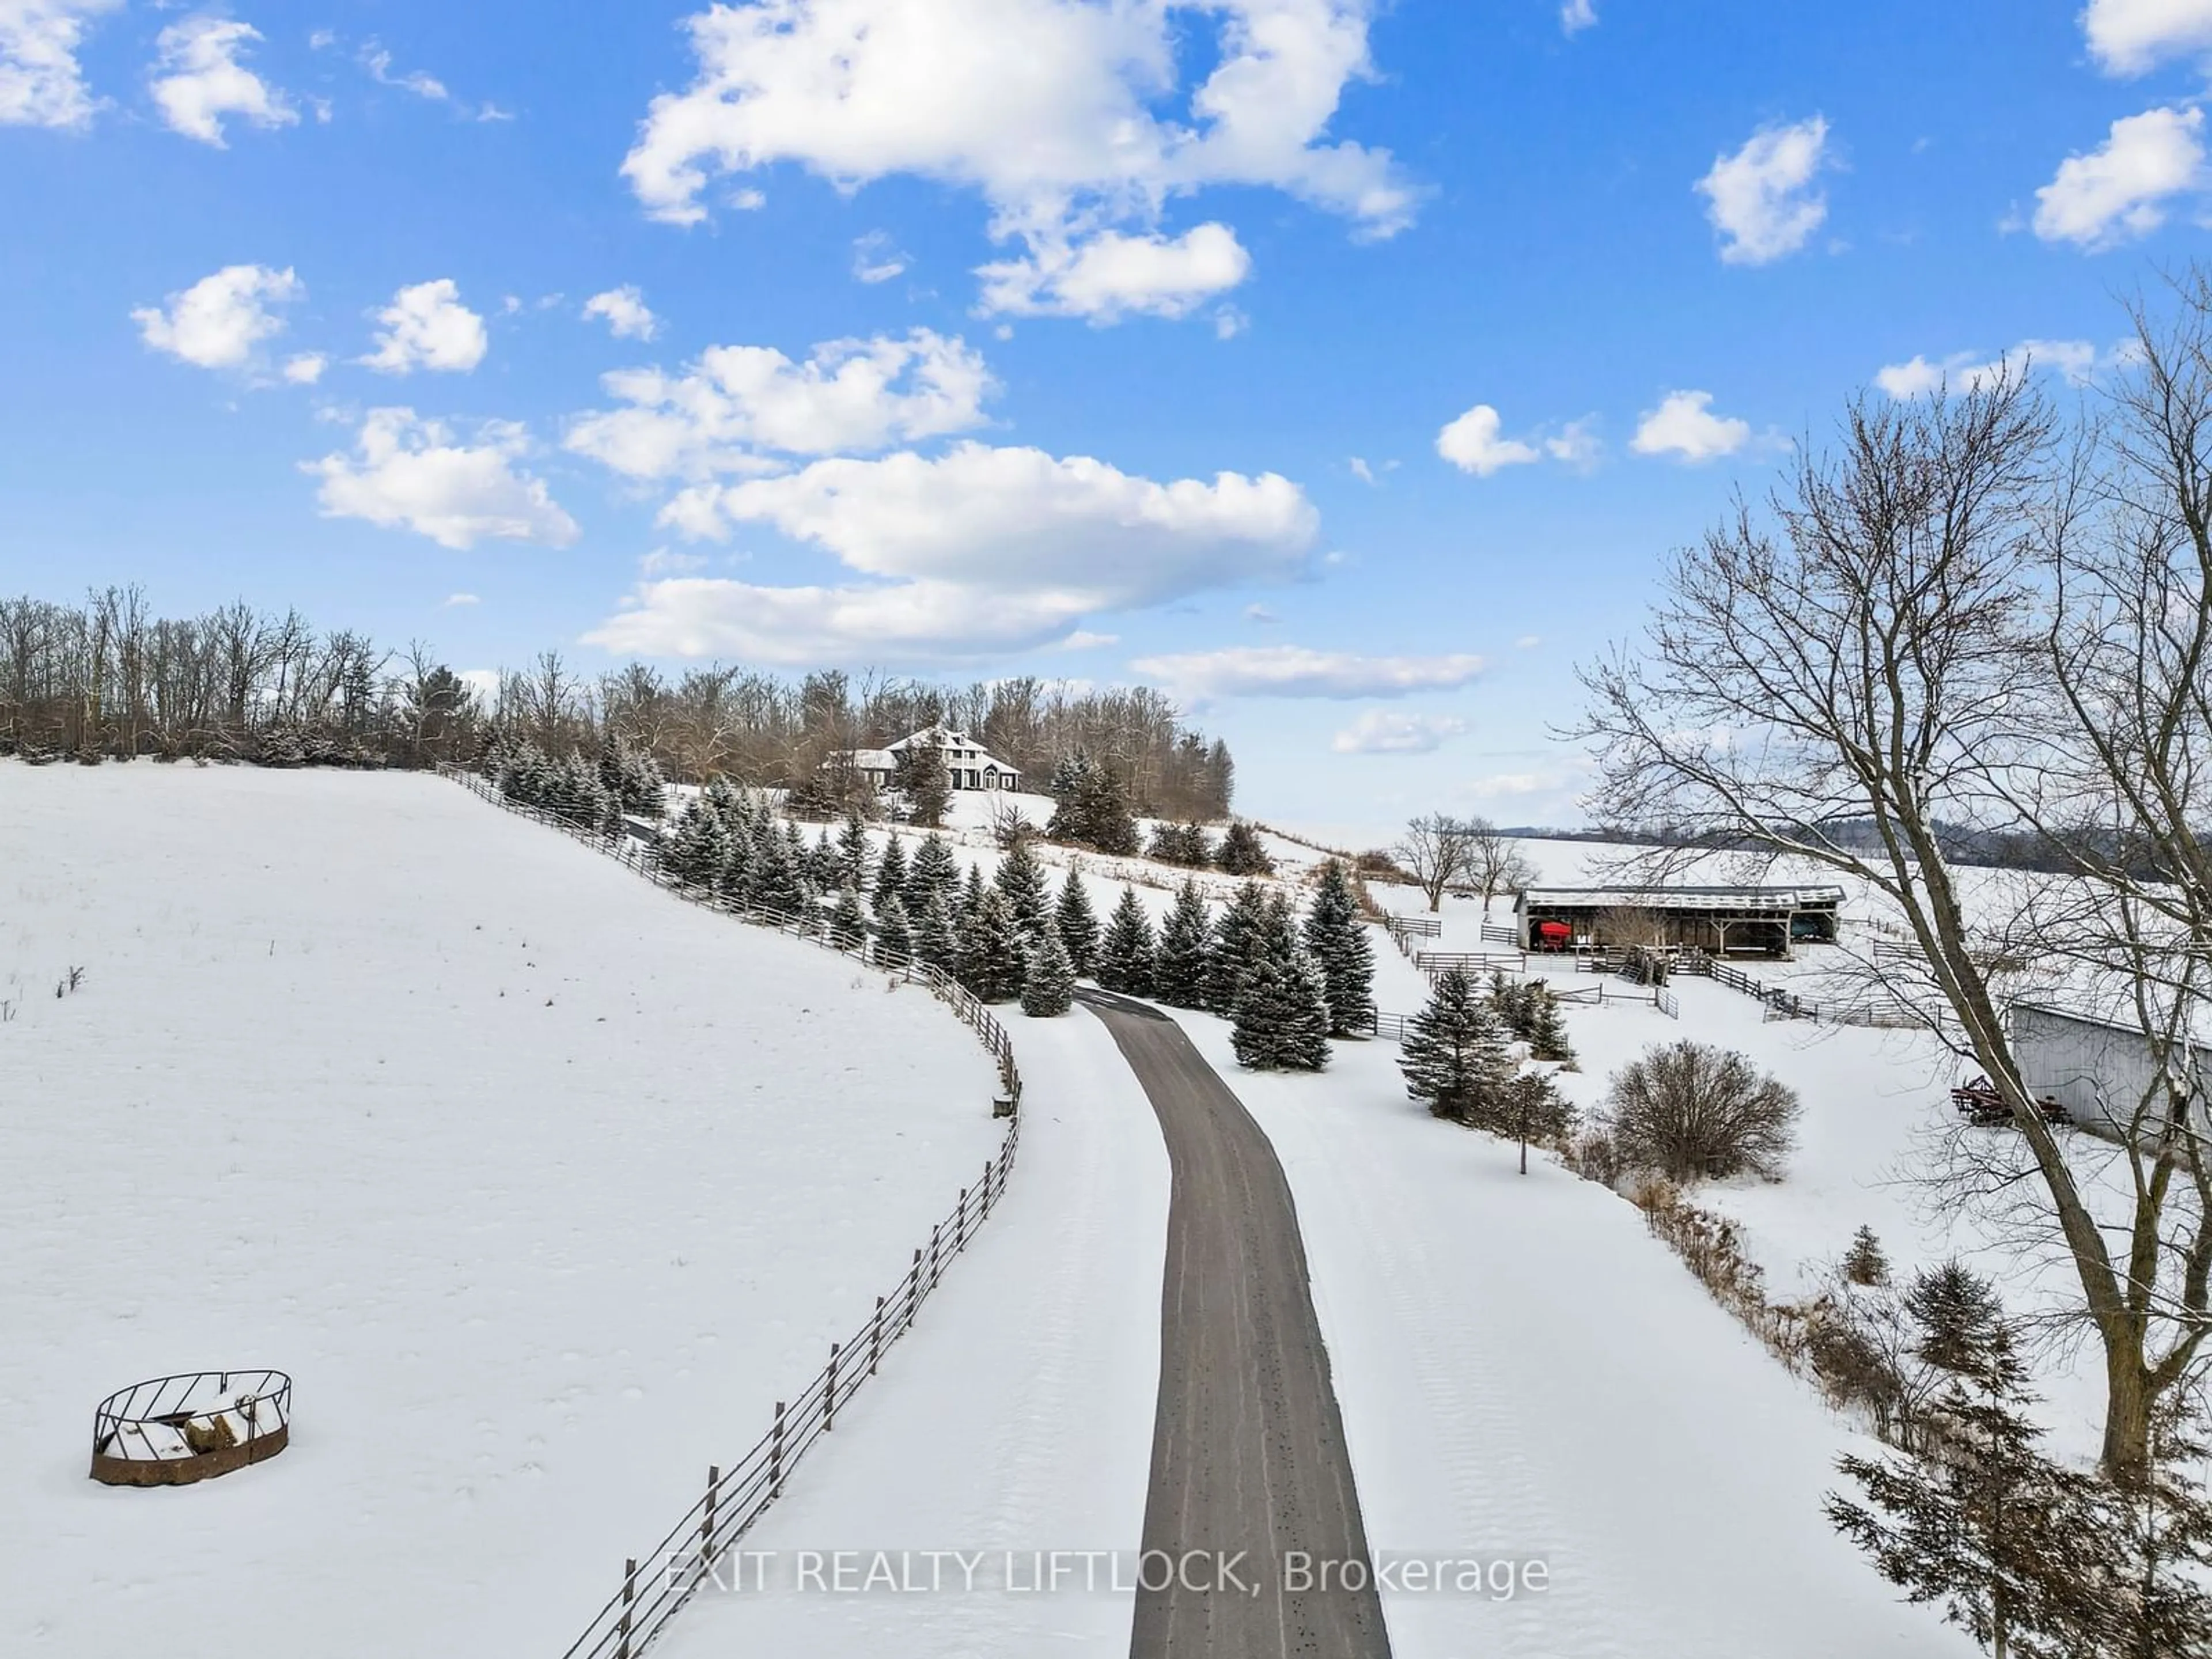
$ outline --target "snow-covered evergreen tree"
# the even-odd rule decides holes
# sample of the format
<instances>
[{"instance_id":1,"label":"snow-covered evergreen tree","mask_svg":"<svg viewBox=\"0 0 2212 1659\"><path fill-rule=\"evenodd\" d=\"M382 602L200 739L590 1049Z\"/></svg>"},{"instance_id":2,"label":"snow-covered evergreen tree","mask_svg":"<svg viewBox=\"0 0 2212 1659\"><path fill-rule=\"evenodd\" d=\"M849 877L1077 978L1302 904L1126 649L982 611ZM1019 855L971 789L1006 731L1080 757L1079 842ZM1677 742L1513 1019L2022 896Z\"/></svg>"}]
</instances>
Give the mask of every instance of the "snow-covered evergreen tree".
<instances>
[{"instance_id":1,"label":"snow-covered evergreen tree","mask_svg":"<svg viewBox=\"0 0 2212 1659\"><path fill-rule=\"evenodd\" d=\"M908 876L905 899L910 915L920 918L933 896L941 899L949 910L957 902L961 878L958 862L944 837L933 832L924 837L914 857Z\"/></svg>"},{"instance_id":2,"label":"snow-covered evergreen tree","mask_svg":"<svg viewBox=\"0 0 2212 1659\"><path fill-rule=\"evenodd\" d=\"M1170 1006L1197 1009L1206 1006L1212 965L1212 922L1209 905L1194 878L1184 881L1162 926L1153 963L1153 994Z\"/></svg>"},{"instance_id":3,"label":"snow-covered evergreen tree","mask_svg":"<svg viewBox=\"0 0 2212 1659\"><path fill-rule=\"evenodd\" d=\"M942 892L932 891L927 896L915 931L915 949L918 959L945 972L957 975L959 965L959 936L951 909Z\"/></svg>"},{"instance_id":4,"label":"snow-covered evergreen tree","mask_svg":"<svg viewBox=\"0 0 2212 1659\"><path fill-rule=\"evenodd\" d=\"M1272 929L1258 936L1258 953L1243 975L1232 1018L1231 1047L1239 1063L1253 1070L1322 1070L1328 1061L1328 1012L1321 972L1304 951Z\"/></svg>"},{"instance_id":5,"label":"snow-covered evergreen tree","mask_svg":"<svg viewBox=\"0 0 2212 1659\"><path fill-rule=\"evenodd\" d=\"M855 812L848 815L836 844L839 856L841 883L866 891L871 872L871 852L865 821Z\"/></svg>"},{"instance_id":6,"label":"snow-covered evergreen tree","mask_svg":"<svg viewBox=\"0 0 2212 1659\"><path fill-rule=\"evenodd\" d=\"M959 978L970 992L984 1002L1003 1002L1019 995L1023 979L1024 940L1011 905L1003 894L994 888L982 890L962 925L959 940Z\"/></svg>"},{"instance_id":7,"label":"snow-covered evergreen tree","mask_svg":"<svg viewBox=\"0 0 2212 1659\"><path fill-rule=\"evenodd\" d=\"M1108 925L1095 964L1096 980L1103 989L1124 994L1143 996L1153 994L1155 943L1151 922L1144 906L1131 889L1125 888Z\"/></svg>"},{"instance_id":8,"label":"snow-covered evergreen tree","mask_svg":"<svg viewBox=\"0 0 2212 1659\"><path fill-rule=\"evenodd\" d=\"M1052 1018L1066 1013L1071 1006L1077 975L1068 953L1056 932L1048 928L1035 937L1027 951L1020 993L1021 1006L1024 1014L1033 1018Z\"/></svg>"},{"instance_id":9,"label":"snow-covered evergreen tree","mask_svg":"<svg viewBox=\"0 0 2212 1659\"><path fill-rule=\"evenodd\" d=\"M1246 877L1270 875L1274 872L1273 861L1267 853L1257 831L1251 825L1240 820L1231 824L1216 854L1216 863L1227 874Z\"/></svg>"},{"instance_id":10,"label":"snow-covered evergreen tree","mask_svg":"<svg viewBox=\"0 0 2212 1659\"><path fill-rule=\"evenodd\" d=\"M808 852L805 867L810 883L816 892L824 894L834 893L847 882L847 864L837 845L831 840L828 826L824 824L817 833L817 839Z\"/></svg>"},{"instance_id":11,"label":"snow-covered evergreen tree","mask_svg":"<svg viewBox=\"0 0 2212 1659\"><path fill-rule=\"evenodd\" d=\"M907 896L909 866L901 838L895 832L889 838L875 873L871 896L879 915L888 901L896 897L904 905Z\"/></svg>"},{"instance_id":12,"label":"snow-covered evergreen tree","mask_svg":"<svg viewBox=\"0 0 2212 1659\"><path fill-rule=\"evenodd\" d=\"M1246 881L1215 923L1208 951L1204 1006L1217 1014L1231 1015L1242 992L1243 978L1257 961L1270 926L1267 891L1255 881Z\"/></svg>"},{"instance_id":13,"label":"snow-covered evergreen tree","mask_svg":"<svg viewBox=\"0 0 2212 1659\"><path fill-rule=\"evenodd\" d=\"M769 823L761 825L755 847L750 897L754 905L792 915L804 915L811 901L808 886L798 861L804 849L793 848L794 836Z\"/></svg>"},{"instance_id":14,"label":"snow-covered evergreen tree","mask_svg":"<svg viewBox=\"0 0 2212 1659\"><path fill-rule=\"evenodd\" d=\"M1018 927L1025 933L1033 935L1049 930L1051 920L1050 903L1044 872L1026 837L1018 839L1001 858L995 878L995 887L1007 900Z\"/></svg>"},{"instance_id":15,"label":"snow-covered evergreen tree","mask_svg":"<svg viewBox=\"0 0 2212 1659\"><path fill-rule=\"evenodd\" d=\"M866 912L857 887L848 884L842 888L830 914L828 934L830 943L839 950L854 950L865 943L868 933Z\"/></svg>"},{"instance_id":16,"label":"snow-covered evergreen tree","mask_svg":"<svg viewBox=\"0 0 2212 1659\"><path fill-rule=\"evenodd\" d=\"M1054 927L1078 976L1089 976L1095 969L1100 938L1099 926L1079 872L1071 869L1063 883L1054 908Z\"/></svg>"},{"instance_id":17,"label":"snow-covered evergreen tree","mask_svg":"<svg viewBox=\"0 0 2212 1659\"><path fill-rule=\"evenodd\" d=\"M1330 1014L1332 1036L1371 1033L1375 1025L1375 1006L1372 994L1374 961L1372 948L1342 862L1332 859L1323 866L1318 887L1303 926L1304 944L1322 972Z\"/></svg>"},{"instance_id":18,"label":"snow-covered evergreen tree","mask_svg":"<svg viewBox=\"0 0 2212 1659\"><path fill-rule=\"evenodd\" d=\"M1503 1112L1516 1068L1508 1051L1504 1030L1487 1000L1464 971L1455 968L1437 975L1427 1005L1408 1021L1399 1060L1410 1097L1426 1103L1435 1115L1467 1122Z\"/></svg>"},{"instance_id":19,"label":"snow-covered evergreen tree","mask_svg":"<svg viewBox=\"0 0 2212 1659\"><path fill-rule=\"evenodd\" d=\"M974 913L986 890L979 865L970 864L967 869L964 883L960 890L954 913L956 924L964 930L968 920Z\"/></svg>"},{"instance_id":20,"label":"snow-covered evergreen tree","mask_svg":"<svg viewBox=\"0 0 2212 1659\"><path fill-rule=\"evenodd\" d=\"M903 902L895 890L877 906L878 930L875 944L876 959L880 965L890 968L902 968L915 957L915 944L912 927Z\"/></svg>"}]
</instances>

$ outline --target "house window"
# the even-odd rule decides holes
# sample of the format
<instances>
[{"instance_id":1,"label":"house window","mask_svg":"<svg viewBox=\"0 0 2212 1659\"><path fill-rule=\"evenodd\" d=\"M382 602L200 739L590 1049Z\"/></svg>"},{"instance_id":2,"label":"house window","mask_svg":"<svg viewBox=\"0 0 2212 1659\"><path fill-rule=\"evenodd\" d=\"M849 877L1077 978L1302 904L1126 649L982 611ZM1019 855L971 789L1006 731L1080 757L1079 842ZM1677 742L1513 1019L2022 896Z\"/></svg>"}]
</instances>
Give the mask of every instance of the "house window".
<instances>
[{"instance_id":1,"label":"house window","mask_svg":"<svg viewBox=\"0 0 2212 1659\"><path fill-rule=\"evenodd\" d=\"M967 771L966 776L968 787L972 789L978 787L978 775L976 771L971 769Z\"/></svg>"}]
</instances>

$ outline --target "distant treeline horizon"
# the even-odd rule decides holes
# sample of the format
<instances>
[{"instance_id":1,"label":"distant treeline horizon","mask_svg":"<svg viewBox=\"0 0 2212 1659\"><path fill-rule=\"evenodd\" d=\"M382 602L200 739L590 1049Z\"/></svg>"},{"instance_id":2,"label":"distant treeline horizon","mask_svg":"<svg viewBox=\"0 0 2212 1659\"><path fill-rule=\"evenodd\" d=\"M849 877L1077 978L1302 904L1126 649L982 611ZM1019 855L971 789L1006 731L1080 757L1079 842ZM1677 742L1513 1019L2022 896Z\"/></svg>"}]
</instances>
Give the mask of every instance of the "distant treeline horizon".
<instances>
[{"instance_id":1,"label":"distant treeline horizon","mask_svg":"<svg viewBox=\"0 0 2212 1659\"><path fill-rule=\"evenodd\" d=\"M1227 744L1185 722L1166 692L1147 686L1095 689L1024 676L950 687L909 678L829 671L794 677L720 662L668 673L638 661L587 674L552 649L480 689L419 640L395 650L352 629L318 631L296 611L265 613L242 601L185 618L153 616L140 587L93 589L80 606L0 597L0 752L36 759L217 758L266 765L413 766L472 760L495 729L529 739L552 755L618 742L650 752L672 780L700 782L718 775L750 787L785 787L814 777L840 751L880 747L933 725L965 731L1021 773L1025 787L1044 793L1060 765L1079 755L1115 770L1145 816L1211 822L1229 816L1236 770Z\"/></svg>"}]
</instances>

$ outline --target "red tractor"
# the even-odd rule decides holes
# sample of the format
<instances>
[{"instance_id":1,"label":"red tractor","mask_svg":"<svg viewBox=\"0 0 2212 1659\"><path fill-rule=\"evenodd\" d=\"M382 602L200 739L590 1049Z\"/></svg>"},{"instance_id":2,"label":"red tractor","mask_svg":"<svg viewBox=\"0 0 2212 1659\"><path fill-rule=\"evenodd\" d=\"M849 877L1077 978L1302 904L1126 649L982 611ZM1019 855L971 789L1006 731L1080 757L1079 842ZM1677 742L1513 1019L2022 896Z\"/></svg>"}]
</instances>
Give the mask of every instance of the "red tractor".
<instances>
[{"instance_id":1,"label":"red tractor","mask_svg":"<svg viewBox=\"0 0 2212 1659\"><path fill-rule=\"evenodd\" d=\"M1560 952L1571 948L1573 938L1571 927L1566 922L1556 921L1544 921L1535 924L1531 942L1533 949L1542 951Z\"/></svg>"}]
</instances>

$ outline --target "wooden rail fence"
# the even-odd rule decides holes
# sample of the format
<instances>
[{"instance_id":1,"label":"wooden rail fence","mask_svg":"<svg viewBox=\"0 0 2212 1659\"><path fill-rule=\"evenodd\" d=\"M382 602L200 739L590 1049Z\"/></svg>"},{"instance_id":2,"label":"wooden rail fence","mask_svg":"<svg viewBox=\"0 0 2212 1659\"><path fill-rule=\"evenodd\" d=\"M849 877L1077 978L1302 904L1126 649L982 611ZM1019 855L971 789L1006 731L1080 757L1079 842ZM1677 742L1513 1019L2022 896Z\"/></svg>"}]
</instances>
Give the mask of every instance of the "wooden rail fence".
<instances>
[{"instance_id":1,"label":"wooden rail fence","mask_svg":"<svg viewBox=\"0 0 2212 1659\"><path fill-rule=\"evenodd\" d=\"M984 1003L935 967L908 960L885 961L875 951L873 967L926 985L970 1026L998 1065L1001 1091L994 1112L1010 1120L1000 1151L914 1255L906 1273L852 1334L830 1346L826 1364L792 1400L776 1401L769 1428L733 1467L710 1466L701 1497L649 1552L625 1560L621 1584L563 1656L563 1659L631 1659L643 1652L692 1594L717 1579L723 1559L780 1495L794 1467L821 1437L833 1431L837 1414L878 1370L884 1352L907 1333L951 1259L963 1252L1004 1194L1019 1142L1021 1083L1010 1037ZM863 960L870 959L871 946L840 947L829 937L827 914L804 915L756 905L681 879L661 868L655 849L626 836L618 840L546 811L507 799L482 775L442 763L438 770L494 805L558 829L683 897Z\"/></svg>"}]
</instances>

